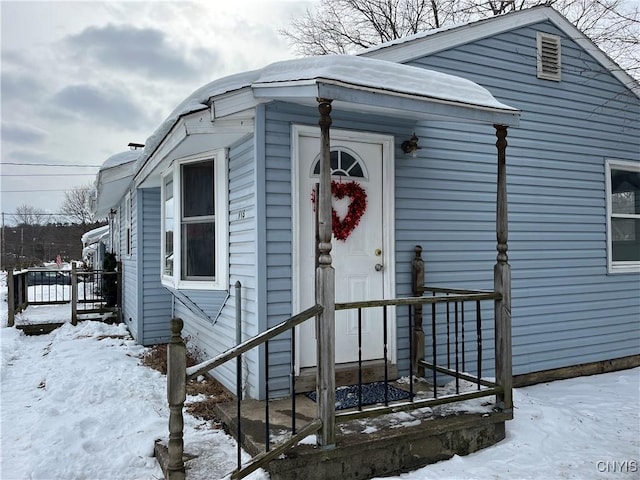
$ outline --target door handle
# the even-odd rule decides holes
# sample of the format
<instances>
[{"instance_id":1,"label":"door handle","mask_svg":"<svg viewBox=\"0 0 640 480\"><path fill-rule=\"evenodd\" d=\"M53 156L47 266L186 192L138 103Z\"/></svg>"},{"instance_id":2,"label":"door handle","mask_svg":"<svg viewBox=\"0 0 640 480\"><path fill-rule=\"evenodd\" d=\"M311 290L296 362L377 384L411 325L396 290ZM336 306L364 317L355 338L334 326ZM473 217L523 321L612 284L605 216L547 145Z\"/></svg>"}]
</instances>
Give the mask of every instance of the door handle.
<instances>
[{"instance_id":1,"label":"door handle","mask_svg":"<svg viewBox=\"0 0 640 480\"><path fill-rule=\"evenodd\" d=\"M375 268L375 270L379 272L383 270L384 266L383 265L378 263L379 264L376 264L374 268Z\"/></svg>"}]
</instances>

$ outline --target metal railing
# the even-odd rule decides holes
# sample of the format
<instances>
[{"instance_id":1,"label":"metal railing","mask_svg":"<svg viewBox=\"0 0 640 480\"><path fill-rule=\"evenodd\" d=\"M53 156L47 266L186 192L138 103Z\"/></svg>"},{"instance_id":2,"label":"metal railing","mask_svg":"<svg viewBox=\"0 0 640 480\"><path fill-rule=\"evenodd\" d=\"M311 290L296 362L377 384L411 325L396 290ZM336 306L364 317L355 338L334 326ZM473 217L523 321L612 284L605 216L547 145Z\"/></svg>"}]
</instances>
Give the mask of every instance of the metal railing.
<instances>
[{"instance_id":1,"label":"metal railing","mask_svg":"<svg viewBox=\"0 0 640 480\"><path fill-rule=\"evenodd\" d=\"M71 304L70 320L75 326L79 315L97 313L117 312L121 302L122 267L120 262L115 272L96 270L87 271L77 269L76 264L72 263L72 270L62 270L35 268L18 271L8 270L7 274L8 296L8 326L14 326L16 314L25 311L29 305L56 305Z\"/></svg>"},{"instance_id":2,"label":"metal railing","mask_svg":"<svg viewBox=\"0 0 640 480\"><path fill-rule=\"evenodd\" d=\"M319 315L323 310L321 306L316 305L249 339L239 343L218 356L186 369L186 347L181 335L183 323L181 319L171 319L172 336L167 351L167 392L170 411L167 476L168 480L184 479L185 469L183 458L183 408L186 397L186 382L236 359L237 378L236 382L237 416L236 435L238 440L237 447L237 469L231 473L231 478L236 479L243 478L275 458L307 436L320 430L322 423L317 417L313 419L301 428L297 428L295 419L296 415L294 371L295 348L295 335L290 335L292 352L291 358L292 418L290 437L271 447L269 416L269 383L267 374L265 384L266 397L265 408L265 451L253 457L248 464L242 465L241 458L242 427L241 416L242 384L242 355L255 348L263 346L267 373L269 369L269 342L279 336L291 331L300 324ZM236 322L241 324L241 285L236 281Z\"/></svg>"},{"instance_id":3,"label":"metal railing","mask_svg":"<svg viewBox=\"0 0 640 480\"><path fill-rule=\"evenodd\" d=\"M336 310L356 310L358 319L358 404L355 410L336 414L336 421L341 422L387 413L404 408L414 409L464 401L474 398L496 395L503 390L495 383L482 378L484 347L481 340L488 334L482 324L482 302L498 300L502 297L498 293L476 290L460 290L425 287L433 296L427 296L358 302L336 303ZM390 402L388 395L390 379L388 369L390 362L388 351L388 308L408 307L409 358L413 360L416 343L413 337L416 329L416 312L426 305L431 307L431 341L428 347L431 352L431 361L409 362L408 389L408 400ZM363 368L362 353L362 310L371 308L382 308L383 337L384 397L380 403L366 408L362 403ZM417 391L415 387L417 368L431 370L430 376L432 395ZM454 378L454 393L438 394L438 388L442 376ZM476 388L472 391L461 388L460 379L473 383ZM475 354L474 362L468 361L468 355L472 350ZM466 313L473 312L471 325Z\"/></svg>"},{"instance_id":4,"label":"metal railing","mask_svg":"<svg viewBox=\"0 0 640 480\"><path fill-rule=\"evenodd\" d=\"M356 310L358 318L358 382L359 396L357 408L335 414L336 422L344 422L360 418L390 413L397 410L409 410L469 400L475 398L495 395L502 392L501 386L482 378L483 364L483 350L482 339L488 335L482 324L482 302L493 302L501 298L500 294L486 291L425 288L432 296L424 296L335 304L335 310ZM236 419L236 437L238 441L237 466L230 478L242 478L269 462L310 434L318 432L322 427L321 419L315 417L302 428L296 426L295 360L296 356L295 336L292 330L297 326L321 313L322 307L317 305L248 340L239 343L222 354L192 367L186 369L186 348L181 336L182 319L171 320L172 337L168 350L168 396L170 408L169 429L169 461L167 472L169 480L184 479L182 415L187 381L236 359ZM416 328L416 311L431 305L431 362L421 360L417 365L432 371L433 394L429 396L414 390L414 377L416 365L409 361L409 400L392 401L388 399L389 379L388 312L390 308L408 308L409 339ZM265 378L265 449L244 466L241 462L242 422L242 355L252 349L264 346ZM286 432L279 431L279 443L272 445L269 416L269 341L289 332L290 350L290 368L291 428ZM362 400L363 371L362 350L362 325L363 309L382 308L385 395L380 403L364 407ZM454 377L455 389L453 393L438 394L438 374ZM236 282L236 321L241 324L240 285ZM475 384L474 390L465 390L460 387L460 379ZM414 341L410 341L409 358L413 358ZM473 363L468 359L472 351L476 355Z\"/></svg>"}]
</instances>

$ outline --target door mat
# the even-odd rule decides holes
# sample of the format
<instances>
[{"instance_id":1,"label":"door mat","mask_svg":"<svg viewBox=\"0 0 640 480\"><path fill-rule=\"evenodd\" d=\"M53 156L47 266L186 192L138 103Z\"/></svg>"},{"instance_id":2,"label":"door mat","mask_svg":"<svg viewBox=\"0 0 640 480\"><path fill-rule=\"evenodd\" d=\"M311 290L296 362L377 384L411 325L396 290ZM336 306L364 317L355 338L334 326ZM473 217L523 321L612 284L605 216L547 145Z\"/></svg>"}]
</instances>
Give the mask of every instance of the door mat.
<instances>
[{"instance_id":1,"label":"door mat","mask_svg":"<svg viewBox=\"0 0 640 480\"><path fill-rule=\"evenodd\" d=\"M341 386L336 389L335 409L339 410L358 407L359 387L357 384L352 386ZM374 382L372 383L362 384L362 405L370 405L385 402L385 382ZM410 398L410 393L406 391L387 384L388 401L394 401L406 399ZM316 401L316 392L314 391L306 394L311 400Z\"/></svg>"}]
</instances>

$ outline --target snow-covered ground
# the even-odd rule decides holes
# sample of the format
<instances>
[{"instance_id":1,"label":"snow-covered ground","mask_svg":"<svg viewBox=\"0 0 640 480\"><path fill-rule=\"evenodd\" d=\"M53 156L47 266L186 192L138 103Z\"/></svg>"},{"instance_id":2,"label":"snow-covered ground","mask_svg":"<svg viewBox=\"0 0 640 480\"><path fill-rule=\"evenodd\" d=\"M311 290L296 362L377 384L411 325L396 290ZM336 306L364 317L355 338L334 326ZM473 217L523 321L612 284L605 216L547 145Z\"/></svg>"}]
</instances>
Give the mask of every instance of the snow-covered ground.
<instances>
[{"instance_id":1,"label":"snow-covered ground","mask_svg":"<svg viewBox=\"0 0 640 480\"><path fill-rule=\"evenodd\" d=\"M158 479L163 476L152 454L155 439L167 437L168 407L166 401L166 379L161 374L140 364L140 356L145 350L130 339L123 325L108 325L93 321L80 322L75 328L68 323L48 336L27 337L15 329L6 327L6 290L0 284L0 393L1 411L0 434L0 476L2 480L25 479L79 479L98 480ZM546 384L515 390L515 419L507 424L507 438L498 445L465 457L459 457L390 479L418 480L435 479L640 479L640 368L625 371ZM189 462L188 479L221 479L234 468L236 447L232 438L185 414L185 449L201 456ZM255 472L253 480L269 478L264 472Z\"/></svg>"}]
</instances>

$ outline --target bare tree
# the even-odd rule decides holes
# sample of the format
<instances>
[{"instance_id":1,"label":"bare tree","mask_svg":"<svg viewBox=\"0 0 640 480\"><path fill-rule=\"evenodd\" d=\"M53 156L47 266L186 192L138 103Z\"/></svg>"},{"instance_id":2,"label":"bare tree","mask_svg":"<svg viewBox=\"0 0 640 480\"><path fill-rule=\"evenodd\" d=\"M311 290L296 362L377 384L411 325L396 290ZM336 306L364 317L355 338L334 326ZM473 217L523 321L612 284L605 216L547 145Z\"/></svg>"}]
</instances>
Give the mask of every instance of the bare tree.
<instances>
[{"instance_id":1,"label":"bare tree","mask_svg":"<svg viewBox=\"0 0 640 480\"><path fill-rule=\"evenodd\" d=\"M20 204L16 209L15 220L18 225L27 225L31 226L43 224L45 216L43 211L32 206L25 204Z\"/></svg>"},{"instance_id":2,"label":"bare tree","mask_svg":"<svg viewBox=\"0 0 640 480\"><path fill-rule=\"evenodd\" d=\"M290 28L280 32L296 47L300 55L346 54L420 32L520 10L540 5L551 6L557 10L632 75L640 78L640 5L634 0L321 0L312 8L308 8L303 16L292 19Z\"/></svg>"},{"instance_id":3,"label":"bare tree","mask_svg":"<svg viewBox=\"0 0 640 480\"><path fill-rule=\"evenodd\" d=\"M94 216L90 206L90 200L93 189L93 185L90 181L87 185L75 187L71 190L64 193L65 197L60 211L74 223L86 224L91 222L94 220Z\"/></svg>"}]
</instances>

